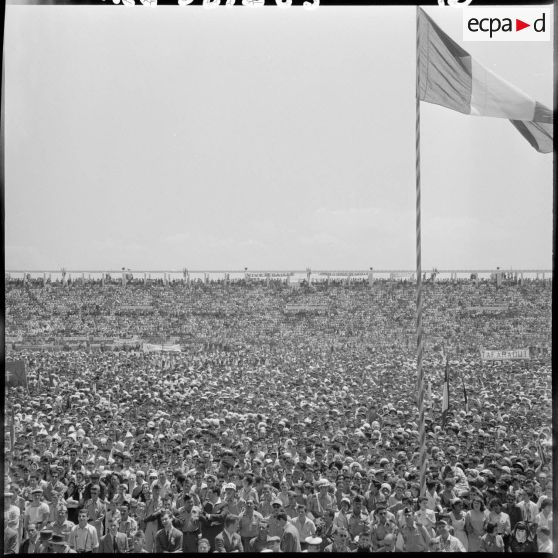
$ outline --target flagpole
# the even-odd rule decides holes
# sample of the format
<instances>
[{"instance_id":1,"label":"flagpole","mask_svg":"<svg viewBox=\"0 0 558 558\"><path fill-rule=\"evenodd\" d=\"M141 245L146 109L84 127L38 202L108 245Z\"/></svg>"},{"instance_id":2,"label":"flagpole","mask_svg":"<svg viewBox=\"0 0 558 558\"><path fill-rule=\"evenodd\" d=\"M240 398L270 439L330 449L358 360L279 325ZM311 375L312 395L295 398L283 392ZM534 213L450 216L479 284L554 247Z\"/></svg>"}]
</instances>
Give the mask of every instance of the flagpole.
<instances>
[{"instance_id":1,"label":"flagpole","mask_svg":"<svg viewBox=\"0 0 558 558\"><path fill-rule=\"evenodd\" d=\"M417 4L416 9L416 129L416 249L416 272L417 282L416 305L417 365L417 381L419 420L419 454L420 464L419 468L420 476L420 494L425 494L426 474L426 446L425 439L424 392L423 353L422 301L421 242L421 187L420 164L420 61L419 38L419 20L420 8Z\"/></svg>"}]
</instances>

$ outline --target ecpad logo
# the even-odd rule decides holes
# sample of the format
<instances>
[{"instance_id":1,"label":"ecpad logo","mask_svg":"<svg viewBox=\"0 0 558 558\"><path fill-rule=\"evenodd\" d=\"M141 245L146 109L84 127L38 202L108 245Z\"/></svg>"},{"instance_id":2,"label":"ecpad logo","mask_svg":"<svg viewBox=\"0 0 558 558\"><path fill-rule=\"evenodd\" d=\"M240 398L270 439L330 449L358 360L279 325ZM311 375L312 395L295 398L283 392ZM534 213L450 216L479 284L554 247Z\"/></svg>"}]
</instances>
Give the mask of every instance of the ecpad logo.
<instances>
[{"instance_id":1,"label":"ecpad logo","mask_svg":"<svg viewBox=\"0 0 558 558\"><path fill-rule=\"evenodd\" d=\"M463 9L463 41L549 41L551 37L552 8L472 8Z\"/></svg>"}]
</instances>

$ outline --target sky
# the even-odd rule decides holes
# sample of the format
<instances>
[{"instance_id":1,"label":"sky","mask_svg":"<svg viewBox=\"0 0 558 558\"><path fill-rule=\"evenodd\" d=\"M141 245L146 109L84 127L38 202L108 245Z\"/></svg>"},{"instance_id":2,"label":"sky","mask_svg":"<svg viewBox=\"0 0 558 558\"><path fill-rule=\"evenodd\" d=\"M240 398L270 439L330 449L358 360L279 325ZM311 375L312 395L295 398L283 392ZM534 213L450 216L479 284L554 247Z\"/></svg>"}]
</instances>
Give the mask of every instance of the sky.
<instances>
[{"instance_id":1,"label":"sky","mask_svg":"<svg viewBox=\"0 0 558 558\"><path fill-rule=\"evenodd\" d=\"M305 9L199 7L45 6L7 5L5 23L5 270L55 270L152 269L230 270L345 269L414 269L415 261L415 8L378 6ZM552 268L552 156L536 153L506 119L473 117L421 102L422 269ZM425 11L478 61L547 106L552 106L553 43L461 42L461 9L429 7Z\"/></svg>"}]
</instances>

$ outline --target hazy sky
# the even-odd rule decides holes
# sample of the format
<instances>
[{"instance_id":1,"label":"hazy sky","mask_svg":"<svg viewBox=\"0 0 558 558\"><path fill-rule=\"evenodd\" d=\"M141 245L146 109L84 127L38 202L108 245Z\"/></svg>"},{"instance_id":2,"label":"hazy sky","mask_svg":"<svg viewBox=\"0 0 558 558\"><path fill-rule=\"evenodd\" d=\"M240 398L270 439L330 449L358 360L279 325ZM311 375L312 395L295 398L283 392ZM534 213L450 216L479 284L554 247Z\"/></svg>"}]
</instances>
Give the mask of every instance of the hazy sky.
<instances>
[{"instance_id":1,"label":"hazy sky","mask_svg":"<svg viewBox=\"0 0 558 558\"><path fill-rule=\"evenodd\" d=\"M6 269L112 269L124 266L134 269L302 269L414 268L415 255L415 7L321 7L315 10L181 7L63 6L11 6L7 6L5 27L6 137ZM506 120L465 116L441 107L421 103L422 167L423 267L455 268L480 267L550 268L552 263L552 156L537 153ZM461 9L427 8L434 20L480 62L546 105L552 107L552 43L461 43Z\"/></svg>"}]
</instances>

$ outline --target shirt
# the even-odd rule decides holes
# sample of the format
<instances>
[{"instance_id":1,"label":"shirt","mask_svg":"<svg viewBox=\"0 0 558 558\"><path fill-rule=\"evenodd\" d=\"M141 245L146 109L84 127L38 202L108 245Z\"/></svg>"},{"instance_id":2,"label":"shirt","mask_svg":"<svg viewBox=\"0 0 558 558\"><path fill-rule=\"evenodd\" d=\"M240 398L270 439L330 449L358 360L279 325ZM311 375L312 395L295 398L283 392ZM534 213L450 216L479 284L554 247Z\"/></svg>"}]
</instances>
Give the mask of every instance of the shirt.
<instances>
[{"instance_id":1,"label":"shirt","mask_svg":"<svg viewBox=\"0 0 558 558\"><path fill-rule=\"evenodd\" d=\"M99 541L97 531L92 525L86 524L84 528L82 528L78 525L75 526L70 533L68 542L71 548L76 550L89 552L95 549L99 546Z\"/></svg>"},{"instance_id":2,"label":"shirt","mask_svg":"<svg viewBox=\"0 0 558 558\"><path fill-rule=\"evenodd\" d=\"M504 512L497 514L492 511L489 514L488 523L496 523L496 534L503 535L509 534L511 531L511 527L509 515Z\"/></svg>"},{"instance_id":3,"label":"shirt","mask_svg":"<svg viewBox=\"0 0 558 558\"><path fill-rule=\"evenodd\" d=\"M348 517L348 529L350 534L353 539L360 534L365 526L369 526L369 516L361 511L359 516L354 514L355 513L350 513Z\"/></svg>"},{"instance_id":4,"label":"shirt","mask_svg":"<svg viewBox=\"0 0 558 558\"><path fill-rule=\"evenodd\" d=\"M429 534L433 534L436 520L435 512L429 509L424 510L420 510L415 513L416 518L416 522L426 527L429 533Z\"/></svg>"},{"instance_id":5,"label":"shirt","mask_svg":"<svg viewBox=\"0 0 558 558\"><path fill-rule=\"evenodd\" d=\"M517 507L521 510L522 516L523 521L530 523L535 523L538 514L538 510L537 505L531 501L527 502L523 501L517 504Z\"/></svg>"},{"instance_id":6,"label":"shirt","mask_svg":"<svg viewBox=\"0 0 558 558\"><path fill-rule=\"evenodd\" d=\"M504 545L502 537L499 535L491 535L487 533L481 537L480 546L480 550L486 552L504 552Z\"/></svg>"},{"instance_id":7,"label":"shirt","mask_svg":"<svg viewBox=\"0 0 558 558\"><path fill-rule=\"evenodd\" d=\"M431 551L433 548L435 552L465 552L465 549L462 543L456 537L449 535L445 541L441 536L435 538L431 540Z\"/></svg>"},{"instance_id":8,"label":"shirt","mask_svg":"<svg viewBox=\"0 0 558 558\"><path fill-rule=\"evenodd\" d=\"M181 522L181 526L180 527L183 533L191 533L196 532L200 529L199 516L201 511L199 507L193 506L190 512L183 510L179 511L178 517Z\"/></svg>"},{"instance_id":9,"label":"shirt","mask_svg":"<svg viewBox=\"0 0 558 558\"><path fill-rule=\"evenodd\" d=\"M258 526L263 517L259 512L253 511L251 517L246 514L240 514L240 524L239 533L242 538L252 538L258 535Z\"/></svg>"},{"instance_id":10,"label":"shirt","mask_svg":"<svg viewBox=\"0 0 558 558\"><path fill-rule=\"evenodd\" d=\"M50 513L50 508L45 502L41 502L38 506L29 505L25 511L25 516L29 517L28 523L39 523L43 521L44 516L46 522Z\"/></svg>"},{"instance_id":11,"label":"shirt","mask_svg":"<svg viewBox=\"0 0 558 558\"><path fill-rule=\"evenodd\" d=\"M300 541L304 541L308 537L314 536L316 529L314 522L307 518L305 518L304 523L300 520L299 516L289 521L296 527L299 534Z\"/></svg>"},{"instance_id":12,"label":"shirt","mask_svg":"<svg viewBox=\"0 0 558 558\"><path fill-rule=\"evenodd\" d=\"M425 494L426 498L428 499L426 505L427 509L434 511L436 511L437 507L440 503L440 497L435 491L432 495L428 489Z\"/></svg>"},{"instance_id":13,"label":"shirt","mask_svg":"<svg viewBox=\"0 0 558 558\"><path fill-rule=\"evenodd\" d=\"M404 543L404 552L424 552L428 551L428 547L429 539L424 527L415 525L411 526L406 525L401 529L401 533Z\"/></svg>"}]
</instances>

